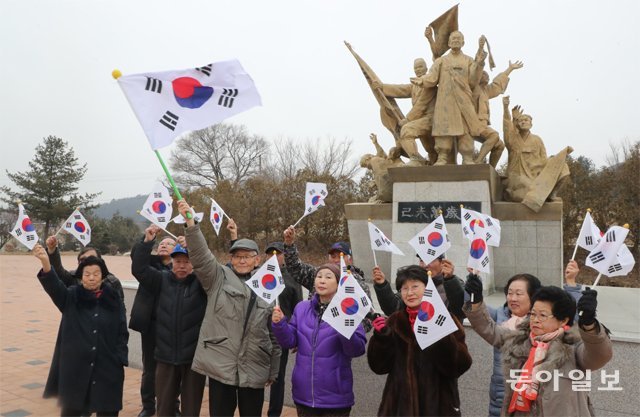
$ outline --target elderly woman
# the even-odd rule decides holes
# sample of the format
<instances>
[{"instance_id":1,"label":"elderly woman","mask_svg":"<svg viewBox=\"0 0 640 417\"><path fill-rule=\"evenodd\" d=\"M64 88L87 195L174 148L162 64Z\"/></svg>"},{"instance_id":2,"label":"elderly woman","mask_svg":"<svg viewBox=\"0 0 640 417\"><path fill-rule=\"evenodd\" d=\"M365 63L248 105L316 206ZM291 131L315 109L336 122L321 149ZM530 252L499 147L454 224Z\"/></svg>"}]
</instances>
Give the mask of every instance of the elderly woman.
<instances>
[{"instance_id":1,"label":"elderly woman","mask_svg":"<svg viewBox=\"0 0 640 417\"><path fill-rule=\"evenodd\" d=\"M388 374L377 416L461 416L457 379L470 368L472 360L465 343L465 335L459 321L453 316L451 317L458 326L458 330L446 336L423 350L418 345L413 328L429 277L426 270L417 265L412 265L398 270L396 278L396 286L406 308L395 312L387 319L380 317L376 318L373 323L375 331L369 342L367 355L370 368L377 374Z\"/></svg>"},{"instance_id":2,"label":"elderly woman","mask_svg":"<svg viewBox=\"0 0 640 417\"><path fill-rule=\"evenodd\" d=\"M337 292L340 273L337 266L332 263L323 265L317 268L314 284L315 294L311 300L301 302L296 306L290 321L285 320L282 311L277 305L274 309L272 319L273 332L283 349L298 349L292 376L292 396L297 408L298 416L348 416L354 403L353 382L351 359L364 355L366 341L364 329L360 324L349 340L321 319L327 307Z\"/></svg>"},{"instance_id":3,"label":"elderly woman","mask_svg":"<svg viewBox=\"0 0 640 417\"><path fill-rule=\"evenodd\" d=\"M576 306L582 313L579 317L578 326L572 328L576 307L574 299L566 291L554 286L541 287L533 296L530 315L513 330L503 326L498 326L488 313L482 301L482 283L477 275L470 275L465 288L472 296L473 303L464 306L467 317L478 334L491 344L501 348L504 374L510 384L506 385L501 415L526 416L594 415L586 392L572 389L574 381L586 378L586 372L603 367L612 358L612 346L606 330L596 319L597 293L591 290L586 290Z\"/></svg>"},{"instance_id":4,"label":"elderly woman","mask_svg":"<svg viewBox=\"0 0 640 417\"><path fill-rule=\"evenodd\" d=\"M513 330L523 321L525 320L531 308L531 299L533 295L541 286L539 279L532 275L524 273L515 275L509 279L504 289L506 300L505 305L497 309L487 305L486 307L491 318L497 325ZM489 408L489 416L499 416L503 401L504 395L504 378L502 368L502 361L500 350L494 346L493 372L491 377L489 393L490 397Z\"/></svg>"},{"instance_id":5,"label":"elderly woman","mask_svg":"<svg viewBox=\"0 0 640 417\"><path fill-rule=\"evenodd\" d=\"M79 264L76 274L81 283L67 288L52 269L46 250L39 244L34 247L33 253L41 261L42 269L38 274L38 279L62 315L59 337L59 352L55 352L45 390L45 397L58 396L61 407L61 416L79 416L96 412L98 416L117 416L122 408L122 400L124 376L124 368L128 363L128 333L126 323L125 307L116 290L109 286L103 284L108 271L103 260L92 256L85 259Z\"/></svg>"}]
</instances>

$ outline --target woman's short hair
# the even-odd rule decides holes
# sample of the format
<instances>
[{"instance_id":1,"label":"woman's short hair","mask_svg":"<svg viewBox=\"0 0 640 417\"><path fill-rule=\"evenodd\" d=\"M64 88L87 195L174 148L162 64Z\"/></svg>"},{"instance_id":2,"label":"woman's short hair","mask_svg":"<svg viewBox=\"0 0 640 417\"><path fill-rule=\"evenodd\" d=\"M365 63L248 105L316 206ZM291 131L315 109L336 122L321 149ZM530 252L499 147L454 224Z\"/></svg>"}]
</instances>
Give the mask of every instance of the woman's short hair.
<instances>
[{"instance_id":1,"label":"woman's short hair","mask_svg":"<svg viewBox=\"0 0 640 417\"><path fill-rule=\"evenodd\" d=\"M513 276L508 280L506 285L504 288L504 293L507 297L509 286L515 281L521 280L527 282L527 292L530 300L531 300L536 291L542 286L540 280L536 277L530 274L526 273L521 273Z\"/></svg>"},{"instance_id":2,"label":"woman's short hair","mask_svg":"<svg viewBox=\"0 0 640 417\"><path fill-rule=\"evenodd\" d=\"M400 291L402 286L406 281L410 280L414 280L423 282L426 286L428 282L428 275L427 271L418 265L409 265L398 269L396 275L396 290Z\"/></svg>"},{"instance_id":3,"label":"woman's short hair","mask_svg":"<svg viewBox=\"0 0 640 417\"><path fill-rule=\"evenodd\" d=\"M555 286L542 286L534 295L531 301L532 306L537 301L549 302L552 306L552 313L555 318L560 321L565 319L569 319L567 324L572 327L576 310L576 304L574 299L567 291Z\"/></svg>"},{"instance_id":4,"label":"woman's short hair","mask_svg":"<svg viewBox=\"0 0 640 417\"><path fill-rule=\"evenodd\" d=\"M90 246L86 246L82 248L77 256L78 262L82 256L82 255L90 251L95 251L97 255L97 257L101 259L101 254L99 250L95 247Z\"/></svg>"},{"instance_id":5,"label":"woman's short hair","mask_svg":"<svg viewBox=\"0 0 640 417\"><path fill-rule=\"evenodd\" d=\"M103 280L110 274L105 263L103 259L94 256L90 256L81 261L75 273L75 277L78 279L82 279L84 267L92 265L98 265L101 271Z\"/></svg>"}]
</instances>

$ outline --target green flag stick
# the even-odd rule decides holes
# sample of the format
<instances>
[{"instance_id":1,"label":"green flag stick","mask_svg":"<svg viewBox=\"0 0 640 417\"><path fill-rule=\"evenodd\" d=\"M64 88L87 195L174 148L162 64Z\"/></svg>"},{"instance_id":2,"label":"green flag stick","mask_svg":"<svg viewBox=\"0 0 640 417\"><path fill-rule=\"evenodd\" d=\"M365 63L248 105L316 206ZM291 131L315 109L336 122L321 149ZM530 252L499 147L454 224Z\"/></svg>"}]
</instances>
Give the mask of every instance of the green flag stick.
<instances>
[{"instance_id":1,"label":"green flag stick","mask_svg":"<svg viewBox=\"0 0 640 417\"><path fill-rule=\"evenodd\" d=\"M178 200L179 200L183 199L175 183L158 150L154 150L155 153L162 167L171 186ZM193 218L191 212L187 212L185 216L189 219Z\"/></svg>"}]
</instances>

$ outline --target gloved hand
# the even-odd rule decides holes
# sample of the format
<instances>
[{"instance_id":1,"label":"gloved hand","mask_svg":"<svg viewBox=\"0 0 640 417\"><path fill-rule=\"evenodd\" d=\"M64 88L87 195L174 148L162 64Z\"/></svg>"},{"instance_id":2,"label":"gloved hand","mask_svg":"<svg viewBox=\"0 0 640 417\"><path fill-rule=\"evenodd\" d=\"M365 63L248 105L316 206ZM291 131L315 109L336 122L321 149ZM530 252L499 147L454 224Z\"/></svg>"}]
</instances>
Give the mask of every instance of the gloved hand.
<instances>
[{"instance_id":1,"label":"gloved hand","mask_svg":"<svg viewBox=\"0 0 640 417\"><path fill-rule=\"evenodd\" d=\"M577 309L579 313L579 323L580 327L592 325L596 319L597 297L597 291L589 289L585 289L582 293L583 294L577 304Z\"/></svg>"},{"instance_id":2,"label":"gloved hand","mask_svg":"<svg viewBox=\"0 0 640 417\"><path fill-rule=\"evenodd\" d=\"M383 316L379 316L373 320L372 324L376 332L380 333L386 326L386 318Z\"/></svg>"},{"instance_id":3,"label":"gloved hand","mask_svg":"<svg viewBox=\"0 0 640 417\"><path fill-rule=\"evenodd\" d=\"M472 304L480 303L483 299L483 287L481 279L477 275L473 274L469 274L465 286L465 291L472 296Z\"/></svg>"}]
</instances>

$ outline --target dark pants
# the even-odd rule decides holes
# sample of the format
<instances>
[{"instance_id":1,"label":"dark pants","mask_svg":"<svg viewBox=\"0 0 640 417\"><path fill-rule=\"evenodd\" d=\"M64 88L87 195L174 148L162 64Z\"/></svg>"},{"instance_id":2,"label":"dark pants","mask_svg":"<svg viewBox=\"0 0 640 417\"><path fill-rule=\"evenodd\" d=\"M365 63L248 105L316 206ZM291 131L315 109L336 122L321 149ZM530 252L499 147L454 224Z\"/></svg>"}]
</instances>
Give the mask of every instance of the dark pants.
<instances>
[{"instance_id":1,"label":"dark pants","mask_svg":"<svg viewBox=\"0 0 640 417\"><path fill-rule=\"evenodd\" d=\"M261 416L264 399L264 388L258 389L238 387L224 384L209 377L209 408L210 416L219 417L233 417L235 410L238 406L240 417L254 417Z\"/></svg>"},{"instance_id":2,"label":"dark pants","mask_svg":"<svg viewBox=\"0 0 640 417\"><path fill-rule=\"evenodd\" d=\"M158 361L156 365L156 383L157 415L160 417L175 417L177 408L176 405L176 397L180 394L181 402L181 414L186 417L199 416L202 403L203 394L206 380L205 376L191 370L191 364L181 365L174 365L168 364Z\"/></svg>"},{"instance_id":3,"label":"dark pants","mask_svg":"<svg viewBox=\"0 0 640 417\"><path fill-rule=\"evenodd\" d=\"M85 411L69 409L70 408L62 408L61 413L61 417L80 417L84 416L91 415L91 413ZM109 412L96 412L96 417L116 417L119 415L119 411L113 411Z\"/></svg>"},{"instance_id":4,"label":"dark pants","mask_svg":"<svg viewBox=\"0 0 640 417\"><path fill-rule=\"evenodd\" d=\"M268 411L267 413L268 417L280 417L283 408L285 388L286 369L289 351L288 349L282 349L282 353L280 359L280 366L277 380L270 386L270 395Z\"/></svg>"},{"instance_id":5,"label":"dark pants","mask_svg":"<svg viewBox=\"0 0 640 417\"><path fill-rule=\"evenodd\" d=\"M155 322L153 322L148 331L141 334L142 355L143 369L142 373L140 391L143 409L149 411L155 412L156 408L155 381L156 361L154 356L156 332L155 327Z\"/></svg>"},{"instance_id":6,"label":"dark pants","mask_svg":"<svg viewBox=\"0 0 640 417\"><path fill-rule=\"evenodd\" d=\"M326 409L320 408L313 408L297 404L296 403L297 413L298 417L346 417L350 415L351 407L343 408Z\"/></svg>"}]
</instances>

